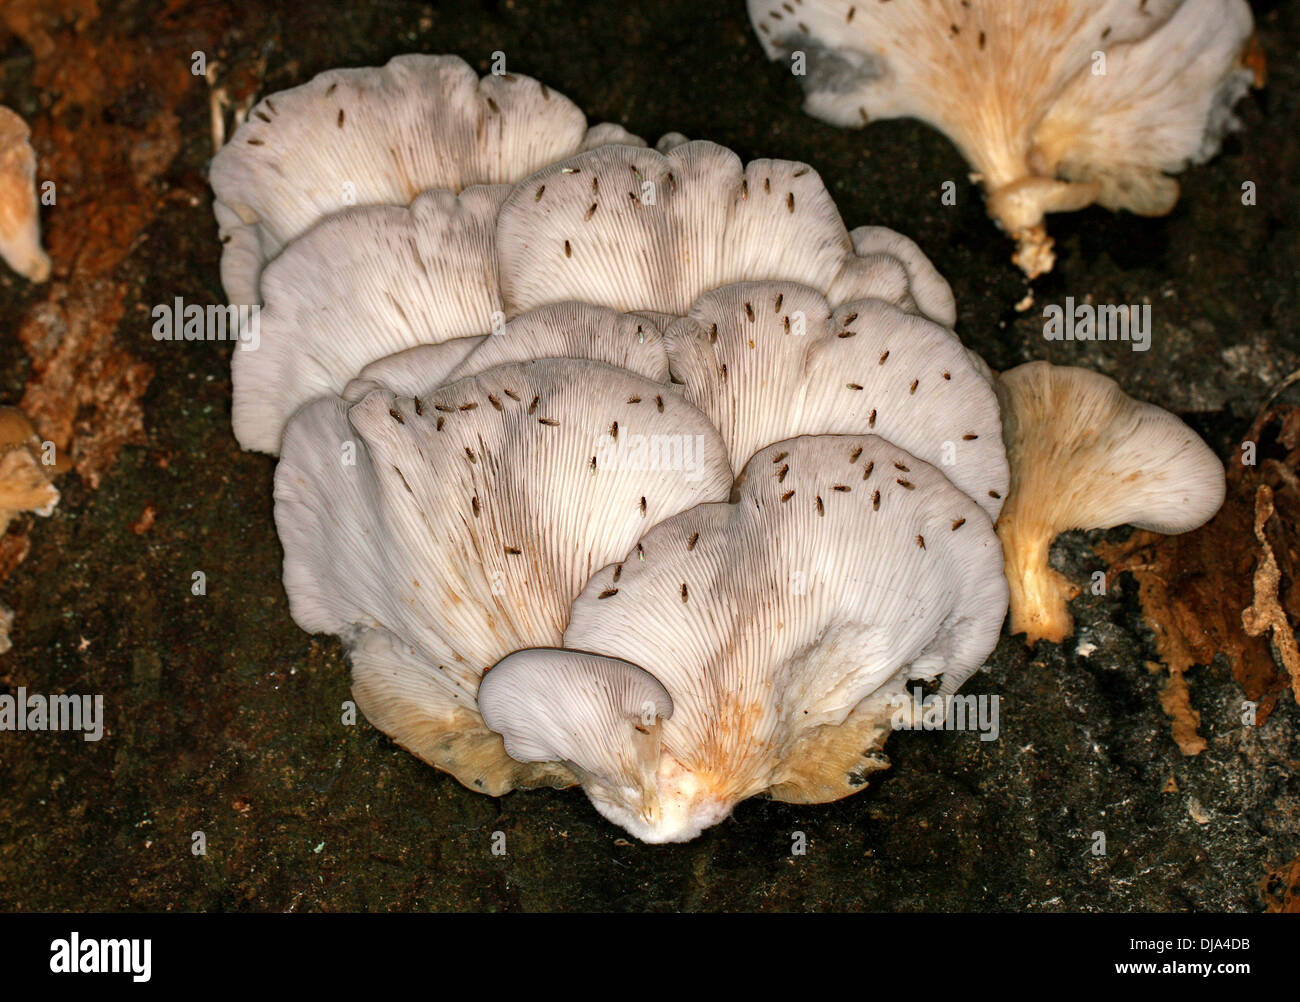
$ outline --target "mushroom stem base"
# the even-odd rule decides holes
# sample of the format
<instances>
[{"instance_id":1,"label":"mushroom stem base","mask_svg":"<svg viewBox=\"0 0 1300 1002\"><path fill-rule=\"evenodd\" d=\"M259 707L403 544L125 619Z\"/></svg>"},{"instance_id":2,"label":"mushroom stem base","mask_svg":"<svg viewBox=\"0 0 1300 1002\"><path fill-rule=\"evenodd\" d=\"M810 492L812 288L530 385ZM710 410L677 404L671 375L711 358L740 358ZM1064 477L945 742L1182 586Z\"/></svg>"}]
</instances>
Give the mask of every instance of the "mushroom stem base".
<instances>
[{"instance_id":1,"label":"mushroom stem base","mask_svg":"<svg viewBox=\"0 0 1300 1002\"><path fill-rule=\"evenodd\" d=\"M1053 240L1048 236L1044 218L1050 212L1076 211L1094 203L1101 188L1096 182L1071 182L1048 177L1029 175L991 189L988 196L988 212L1017 242L1017 249L1012 259L1030 279L1051 270L1054 264Z\"/></svg>"},{"instance_id":2,"label":"mushroom stem base","mask_svg":"<svg viewBox=\"0 0 1300 1002\"><path fill-rule=\"evenodd\" d=\"M1059 643L1073 633L1073 621L1067 603L1079 595L1080 589L1075 583L1048 565L1051 536L1026 540L1001 523L998 531L1002 539L1010 597L1011 634L1026 634L1026 643L1032 645L1041 640Z\"/></svg>"}]
</instances>

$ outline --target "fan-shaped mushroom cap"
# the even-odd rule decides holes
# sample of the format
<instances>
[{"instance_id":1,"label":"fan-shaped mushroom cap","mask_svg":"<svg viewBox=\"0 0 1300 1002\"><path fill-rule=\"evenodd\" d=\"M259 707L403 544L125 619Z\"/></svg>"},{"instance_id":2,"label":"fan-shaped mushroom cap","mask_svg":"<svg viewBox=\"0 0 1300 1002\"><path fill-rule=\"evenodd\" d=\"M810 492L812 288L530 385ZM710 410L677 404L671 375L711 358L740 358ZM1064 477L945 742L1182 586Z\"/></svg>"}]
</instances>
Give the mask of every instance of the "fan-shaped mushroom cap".
<instances>
[{"instance_id":1,"label":"fan-shaped mushroom cap","mask_svg":"<svg viewBox=\"0 0 1300 1002\"><path fill-rule=\"evenodd\" d=\"M971 0L960 5L944 0L880 3L857 0L805 0L793 14L783 0L749 0L750 15L769 58L784 58L799 50L806 55L806 111L835 124L858 128L877 118L916 117L945 132L975 169L989 197L989 211L1021 244L1017 262L1032 276L1051 269L1054 257L1043 223L1044 213L1079 209L1093 202L1146 214L1165 214L1177 200L1177 184L1164 175L1213 156L1225 131L1236 124L1230 108L1247 88L1252 72L1241 67L1240 56L1253 28L1246 0Z\"/></svg>"},{"instance_id":2,"label":"fan-shaped mushroom cap","mask_svg":"<svg viewBox=\"0 0 1300 1002\"><path fill-rule=\"evenodd\" d=\"M210 177L216 197L214 208L223 240L222 280L232 304L260 303L259 278L263 265L322 218L353 205L407 205L421 192L434 188L457 192L475 184L514 183L544 165L602 141L642 142L615 125L588 130L584 114L570 101L532 78L513 74L478 76L463 60L453 56L402 55L382 67L330 70L303 85L264 98L213 161Z\"/></svg>"},{"instance_id":3,"label":"fan-shaped mushroom cap","mask_svg":"<svg viewBox=\"0 0 1300 1002\"><path fill-rule=\"evenodd\" d=\"M685 144L690 141L688 137L681 133L673 131L662 135L655 145L655 149L662 154L667 154L677 147Z\"/></svg>"},{"instance_id":4,"label":"fan-shaped mushroom cap","mask_svg":"<svg viewBox=\"0 0 1300 1002\"><path fill-rule=\"evenodd\" d=\"M370 363L343 391L344 398L354 402L376 387L385 387L402 395L422 395L439 386L503 364L547 358L583 359L603 362L659 382L669 381L668 357L659 327L643 315L618 313L607 308L572 302L539 308L514 319L493 335L456 339L432 345L421 345Z\"/></svg>"},{"instance_id":5,"label":"fan-shaped mushroom cap","mask_svg":"<svg viewBox=\"0 0 1300 1002\"><path fill-rule=\"evenodd\" d=\"M1226 494L1223 464L1193 430L1169 412L1127 396L1112 379L1088 370L1035 361L1004 372L997 381L1012 482L998 525L1011 589L1011 633L1025 632L1030 643L1044 638L1058 643L1074 630L1067 603L1079 589L1048 565L1050 544L1058 533L1071 529L1101 529L1126 524L1163 533L1181 533L1198 527L1216 514Z\"/></svg>"},{"instance_id":6,"label":"fan-shaped mushroom cap","mask_svg":"<svg viewBox=\"0 0 1300 1002\"><path fill-rule=\"evenodd\" d=\"M0 106L0 257L14 270L32 282L43 282L50 276L51 262L41 245L38 208L35 184L35 154L28 139L30 131L23 119L7 107Z\"/></svg>"},{"instance_id":7,"label":"fan-shaped mushroom cap","mask_svg":"<svg viewBox=\"0 0 1300 1002\"><path fill-rule=\"evenodd\" d=\"M669 377L668 356L661 332L653 322L640 315L619 313L609 308L577 302L565 302L535 309L513 319L497 334L488 337L449 374L448 380L457 380L506 363L547 358L565 358L597 361L638 374L657 382L666 382Z\"/></svg>"},{"instance_id":8,"label":"fan-shaped mushroom cap","mask_svg":"<svg viewBox=\"0 0 1300 1002\"><path fill-rule=\"evenodd\" d=\"M496 215L508 185L468 187L460 196L434 190L418 196L410 207L370 206L335 214L292 243L266 269L261 280L265 301L259 312L257 339L244 341L232 354L233 393L232 426L243 448L277 454L283 425L296 408L316 396L338 392L369 362L413 346L486 333L503 320L494 241Z\"/></svg>"},{"instance_id":9,"label":"fan-shaped mushroom cap","mask_svg":"<svg viewBox=\"0 0 1300 1002\"><path fill-rule=\"evenodd\" d=\"M503 735L507 754L523 763L561 762L590 787L609 787L606 798L637 798L643 791L652 790L659 759L660 719L671 716L674 704L664 687L647 672L625 661L572 651L528 649L508 656L486 673L479 688L479 704L485 725Z\"/></svg>"},{"instance_id":10,"label":"fan-shaped mushroom cap","mask_svg":"<svg viewBox=\"0 0 1300 1002\"><path fill-rule=\"evenodd\" d=\"M373 206L335 214L289 245L267 268L261 281L266 300L258 317L258 338L244 341L233 354L233 429L243 448L277 454L284 424L296 408L316 396L343 392L354 377L380 381L394 390L414 394L440 384L444 378L416 387L390 381L411 373L439 372L448 379L469 373L452 373L474 344L455 344L443 351L417 351L422 363L413 369L403 360L406 349L432 347L492 331L510 335L480 355L479 370L501 362L541 357L591 358L634 369L667 369L657 330L639 318L630 323L649 344L629 353L622 325L609 310L571 308L568 313L539 315L527 322L508 325L500 297L494 236L496 216L508 186L473 186L458 196L440 190L423 193L409 207ZM603 354L594 342L599 331L582 329L584 321L621 335Z\"/></svg>"},{"instance_id":11,"label":"fan-shaped mushroom cap","mask_svg":"<svg viewBox=\"0 0 1300 1002\"><path fill-rule=\"evenodd\" d=\"M877 254L887 254L898 260L906 270L911 296L919 312L942 326L949 328L955 327L957 317L955 300L950 286L917 244L905 236L883 226L862 226L851 231L850 235L856 254L862 258Z\"/></svg>"},{"instance_id":12,"label":"fan-shaped mushroom cap","mask_svg":"<svg viewBox=\"0 0 1300 1002\"><path fill-rule=\"evenodd\" d=\"M593 753L578 775L598 811L646 842L684 841L727 816L738 801L766 790L787 800L833 800L862 787L862 772L884 765L878 750L889 730L886 696L902 694L907 680L943 677L942 689L952 691L981 664L997 641L1007 604L1000 549L987 515L936 470L875 436L818 436L782 441L756 454L745 469L735 504L704 504L666 520L646 534L622 562L596 573L574 604L564 647L632 663L656 678L672 698L672 716L661 720L653 785L628 790L628 751L612 751L627 731L622 717L609 713L605 738L583 742ZM525 705L557 660L555 652L519 652L512 662L536 662L531 670L500 681L494 697ZM530 720L526 735L539 747L534 728L565 732L566 720L555 712L543 724ZM853 741L834 741L834 729L848 722ZM602 667L584 675L589 685L616 671ZM514 748L519 718L502 722ZM592 714L582 710L581 727L591 727Z\"/></svg>"},{"instance_id":13,"label":"fan-shaped mushroom cap","mask_svg":"<svg viewBox=\"0 0 1300 1002\"><path fill-rule=\"evenodd\" d=\"M834 302L876 297L914 310L906 266L894 256L880 252L859 258L834 204L817 174L804 163L759 159L744 167L734 153L712 143L696 141L673 147L666 155L645 148L607 147L552 164L517 185L501 209L497 237L504 299L509 313L568 298L602 304L627 312L656 312L682 316L701 293L734 281L793 280L820 290Z\"/></svg>"},{"instance_id":14,"label":"fan-shaped mushroom cap","mask_svg":"<svg viewBox=\"0 0 1300 1002\"><path fill-rule=\"evenodd\" d=\"M474 337L461 337L434 344L422 344L383 357L365 366L356 377L347 383L340 395L349 403L357 403L376 389L385 389L399 396L421 396L450 381L449 376L466 358L488 339L489 335L481 335Z\"/></svg>"},{"instance_id":15,"label":"fan-shaped mushroom cap","mask_svg":"<svg viewBox=\"0 0 1300 1002\"><path fill-rule=\"evenodd\" d=\"M624 127L616 123L603 123L588 128L579 147L578 152L586 151L609 145L616 145L642 147L647 145L645 140L631 133Z\"/></svg>"},{"instance_id":16,"label":"fan-shaped mushroom cap","mask_svg":"<svg viewBox=\"0 0 1300 1002\"><path fill-rule=\"evenodd\" d=\"M624 553L655 522L693 505L726 497L732 480L723 445L706 418L666 386L597 362L550 359L497 367L410 399L378 389L351 407L337 398L320 398L301 409L289 423L276 476L276 523L285 552L284 581L294 619L307 631L338 634L350 650L357 703L370 721L422 759L450 772L469 787L497 794L521 783L561 781L565 770L520 770L478 718L475 696L482 671L521 646L559 645L571 602L593 571ZM620 444L654 442L661 461L638 464L607 444L611 437Z\"/></svg>"},{"instance_id":17,"label":"fan-shaped mushroom cap","mask_svg":"<svg viewBox=\"0 0 1300 1002\"><path fill-rule=\"evenodd\" d=\"M831 308L819 292L790 282L740 283L705 294L665 335L673 377L687 399L709 416L726 441L734 469L740 470L757 450L774 441L801 435L875 433L936 467L995 519L1002 505L1009 478L997 398L990 380L974 367L965 348L951 332L930 321L872 299Z\"/></svg>"}]
</instances>

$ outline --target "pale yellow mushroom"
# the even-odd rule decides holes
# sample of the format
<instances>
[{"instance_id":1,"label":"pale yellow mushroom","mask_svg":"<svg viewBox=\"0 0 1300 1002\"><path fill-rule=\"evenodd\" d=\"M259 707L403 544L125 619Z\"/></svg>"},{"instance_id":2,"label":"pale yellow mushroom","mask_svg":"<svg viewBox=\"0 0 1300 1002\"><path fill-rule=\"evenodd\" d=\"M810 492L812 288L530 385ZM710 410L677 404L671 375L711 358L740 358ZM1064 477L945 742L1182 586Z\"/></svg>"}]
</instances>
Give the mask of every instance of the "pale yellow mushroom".
<instances>
[{"instance_id":1,"label":"pale yellow mushroom","mask_svg":"<svg viewBox=\"0 0 1300 1002\"><path fill-rule=\"evenodd\" d=\"M1040 639L1059 642L1074 631L1067 603L1080 592L1076 584L1049 566L1049 552L1054 537L1067 530L1109 528L1124 524L1168 534L1193 530L1212 518L1224 501L1225 479L1222 463L1194 431L1168 411L1129 397L1110 378L1086 369L1033 362L1003 372L998 380L1005 442L1011 470L1010 489L997 524L1010 592L1011 633L1024 633L1031 644Z\"/></svg>"},{"instance_id":2,"label":"pale yellow mushroom","mask_svg":"<svg viewBox=\"0 0 1300 1002\"><path fill-rule=\"evenodd\" d=\"M1224 134L1238 123L1231 109L1260 72L1251 62L1252 15L1246 0L913 0L885 3L872 0L749 0L750 17L770 58L787 60L806 92L805 111L839 126L859 128L881 118L915 117L944 132L961 151L987 194L989 214L1019 243L1015 260L1030 278L1053 268L1054 256L1044 214L1077 210L1093 203L1146 215L1164 215L1174 206L1180 189L1170 175L1214 156Z\"/></svg>"},{"instance_id":3,"label":"pale yellow mushroom","mask_svg":"<svg viewBox=\"0 0 1300 1002\"><path fill-rule=\"evenodd\" d=\"M42 442L26 415L18 407L0 407L0 532L4 531L14 516L26 510L46 517L52 513L60 498L59 492L50 481L56 467L43 463Z\"/></svg>"},{"instance_id":4,"label":"pale yellow mushroom","mask_svg":"<svg viewBox=\"0 0 1300 1002\"><path fill-rule=\"evenodd\" d=\"M55 472L63 472L64 464L48 464L44 461L47 455L42 442L26 415L16 407L0 406L0 534L4 533L13 517L25 511L32 511L41 516L50 516L61 496L50 481ZM14 611L0 602L0 654L11 649L10 633L14 620Z\"/></svg>"},{"instance_id":5,"label":"pale yellow mushroom","mask_svg":"<svg viewBox=\"0 0 1300 1002\"><path fill-rule=\"evenodd\" d=\"M32 282L44 282L50 275L51 261L41 246L39 219L35 182L36 156L28 140L30 130L21 117L8 108L0 106L0 255L9 266Z\"/></svg>"}]
</instances>

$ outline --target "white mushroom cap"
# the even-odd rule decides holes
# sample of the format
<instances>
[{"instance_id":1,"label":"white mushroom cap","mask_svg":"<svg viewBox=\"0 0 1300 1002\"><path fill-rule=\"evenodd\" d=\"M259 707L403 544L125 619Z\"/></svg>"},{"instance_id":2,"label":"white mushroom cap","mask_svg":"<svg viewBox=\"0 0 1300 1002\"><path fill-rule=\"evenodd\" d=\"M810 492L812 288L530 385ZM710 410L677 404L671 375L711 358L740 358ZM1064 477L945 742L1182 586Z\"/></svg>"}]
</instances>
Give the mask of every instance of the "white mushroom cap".
<instances>
[{"instance_id":1,"label":"white mushroom cap","mask_svg":"<svg viewBox=\"0 0 1300 1002\"><path fill-rule=\"evenodd\" d=\"M1101 529L1126 524L1163 533L1181 533L1201 526L1219 510L1226 492L1223 464L1195 432L1168 411L1130 398L1109 377L1084 369L1033 362L1008 370L997 380L1012 482L998 525L1011 591L1012 633L1026 632L1029 643L1044 638L1058 643L1073 631L1072 621L1066 603L1079 589L1048 565L1049 548L1056 535L1070 529Z\"/></svg>"},{"instance_id":2,"label":"white mushroom cap","mask_svg":"<svg viewBox=\"0 0 1300 1002\"><path fill-rule=\"evenodd\" d=\"M522 776L479 720L474 700L482 671L517 648L559 644L571 601L596 569L621 555L655 522L698 503L727 497L732 478L724 447L707 419L666 386L597 362L551 359L494 368L410 399L377 389L352 407L337 398L321 398L300 409L289 423L276 476L276 523L285 552L284 582L294 620L307 631L338 634L351 651L356 699L369 720L425 760L456 775L465 785L499 794ZM624 446L639 440L676 443L679 465L633 462L609 442Z\"/></svg>"},{"instance_id":3,"label":"white mushroom cap","mask_svg":"<svg viewBox=\"0 0 1300 1002\"><path fill-rule=\"evenodd\" d=\"M355 402L377 387L385 387L401 395L424 395L446 382L455 381L503 364L549 358L582 359L603 362L662 383L669 380L668 359L661 332L654 322L638 314L620 314L607 308L572 302L539 308L516 318L492 335L455 339L435 345L421 345L370 363L343 390L344 399Z\"/></svg>"},{"instance_id":4,"label":"white mushroom cap","mask_svg":"<svg viewBox=\"0 0 1300 1002\"><path fill-rule=\"evenodd\" d=\"M344 388L340 395L349 403L357 403L376 389L385 389L399 396L421 396L449 381L450 374L472 353L488 339L490 335L480 335L475 337L460 337L434 344L423 344L388 355L366 365Z\"/></svg>"},{"instance_id":5,"label":"white mushroom cap","mask_svg":"<svg viewBox=\"0 0 1300 1002\"><path fill-rule=\"evenodd\" d=\"M0 106L0 257L14 270L32 282L43 282L50 276L51 262L41 245L38 207L35 183L35 154L29 141L30 130L21 117L7 107Z\"/></svg>"},{"instance_id":6,"label":"white mushroom cap","mask_svg":"<svg viewBox=\"0 0 1300 1002\"><path fill-rule=\"evenodd\" d=\"M1094 202L1147 214L1167 213L1177 196L1177 185L1163 175L1212 156L1225 130L1235 124L1230 108L1245 90L1251 74L1239 62L1253 24L1246 0L973 0L958 5L942 0L877 3L858 0L806 0L792 13L784 0L748 0L751 18L770 58L786 58L793 50L806 53L806 111L835 124L856 128L880 118L916 117L943 131L961 150L989 194L989 212L1021 243L1016 261L1032 276L1051 269L1054 254L1042 220L1047 212L1076 210Z\"/></svg>"},{"instance_id":7,"label":"white mushroom cap","mask_svg":"<svg viewBox=\"0 0 1300 1002\"><path fill-rule=\"evenodd\" d=\"M969 355L952 331L873 299L832 308L818 291L788 282L739 283L706 294L665 334L673 376L686 398L709 416L726 441L734 469L740 470L755 452L769 443L798 435L877 434L936 467L995 519L1007 490L1009 476L997 399L991 380L973 365Z\"/></svg>"},{"instance_id":8,"label":"white mushroom cap","mask_svg":"<svg viewBox=\"0 0 1300 1002\"><path fill-rule=\"evenodd\" d=\"M619 313L609 308L577 302L564 302L532 310L511 320L500 332L487 338L448 375L449 380L460 379L506 363L547 358L565 358L597 361L638 374L656 382L666 382L669 377L669 362L662 334L655 323L640 315Z\"/></svg>"},{"instance_id":9,"label":"white mushroom cap","mask_svg":"<svg viewBox=\"0 0 1300 1002\"><path fill-rule=\"evenodd\" d=\"M214 208L225 245L221 277L232 304L260 303L259 274L265 262L324 217L353 205L406 205L426 189L458 191L476 184L513 183L546 164L600 141L641 142L617 127L599 126L590 135L583 113L569 100L529 77L513 74L478 76L463 60L453 56L402 55L382 67L330 70L299 86L259 101L231 140L213 159L210 177L216 197Z\"/></svg>"},{"instance_id":10,"label":"white mushroom cap","mask_svg":"<svg viewBox=\"0 0 1300 1002\"><path fill-rule=\"evenodd\" d=\"M911 295L920 313L946 328L955 328L957 316L955 300L950 286L915 242L894 230L878 226L861 226L850 233L856 255L863 256L884 253L896 258L906 270Z\"/></svg>"},{"instance_id":11,"label":"white mushroom cap","mask_svg":"<svg viewBox=\"0 0 1300 1002\"><path fill-rule=\"evenodd\" d=\"M677 147L685 144L690 141L688 137L679 132L674 131L663 134L655 145L655 149L662 154L667 154Z\"/></svg>"},{"instance_id":12,"label":"white mushroom cap","mask_svg":"<svg viewBox=\"0 0 1300 1002\"><path fill-rule=\"evenodd\" d=\"M744 168L734 153L712 143L696 141L673 147L666 155L647 149L606 147L548 166L517 185L501 209L497 238L504 300L512 313L566 298L602 304L627 312L656 312L682 316L702 292L732 282L774 279L797 281L832 295L835 302L876 296L910 308L912 301L905 265L887 253L858 257L833 202L816 173L804 163L757 159Z\"/></svg>"},{"instance_id":13,"label":"white mushroom cap","mask_svg":"<svg viewBox=\"0 0 1300 1002\"><path fill-rule=\"evenodd\" d=\"M596 573L574 604L563 646L630 662L653 675L672 697L673 716L662 720L653 787L624 793L618 783L594 783L579 775L597 810L646 842L684 841L727 816L738 801L766 790L791 800L835 799L862 786L861 770L880 767L879 744L889 732L886 694L900 694L907 680L941 678L944 691L952 691L982 663L997 641L1007 604L1000 547L986 514L936 470L873 435L794 438L762 450L746 466L735 504L704 504L666 520L643 536L624 561ZM847 722L854 738L871 733L874 746L826 740L830 730ZM547 684L540 667L527 684Z\"/></svg>"},{"instance_id":14,"label":"white mushroom cap","mask_svg":"<svg viewBox=\"0 0 1300 1002\"><path fill-rule=\"evenodd\" d=\"M660 720L672 716L672 698L655 678L635 665L616 659L560 649L531 649L513 653L487 671L480 685L478 699L485 725L502 735L506 752L515 760L526 763L564 762L585 784L610 800L638 797L644 790L654 791L654 777L659 758Z\"/></svg>"},{"instance_id":15,"label":"white mushroom cap","mask_svg":"<svg viewBox=\"0 0 1300 1002\"><path fill-rule=\"evenodd\" d=\"M624 127L616 123L602 123L588 129L577 151L582 152L604 146L615 145L643 147L647 145L645 140L631 133Z\"/></svg>"},{"instance_id":16,"label":"white mushroom cap","mask_svg":"<svg viewBox=\"0 0 1300 1002\"><path fill-rule=\"evenodd\" d=\"M494 239L497 210L510 188L498 185L467 188L460 196L434 190L419 196L408 208L371 205L332 216L292 243L268 266L261 279L265 302L258 317L258 338L248 338L233 351L233 429L243 448L277 454L284 424L295 409L316 396L338 392L369 362L416 345L487 333L502 314Z\"/></svg>"}]
</instances>

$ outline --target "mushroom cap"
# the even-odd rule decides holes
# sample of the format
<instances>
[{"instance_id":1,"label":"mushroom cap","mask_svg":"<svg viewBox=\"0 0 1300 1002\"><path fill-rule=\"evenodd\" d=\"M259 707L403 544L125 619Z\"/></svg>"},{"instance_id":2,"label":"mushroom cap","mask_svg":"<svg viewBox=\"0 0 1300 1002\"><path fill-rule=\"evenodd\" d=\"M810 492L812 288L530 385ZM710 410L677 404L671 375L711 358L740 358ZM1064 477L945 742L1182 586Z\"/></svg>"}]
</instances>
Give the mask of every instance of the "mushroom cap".
<instances>
[{"instance_id":1,"label":"mushroom cap","mask_svg":"<svg viewBox=\"0 0 1300 1002\"><path fill-rule=\"evenodd\" d=\"M1108 51L1106 74L1076 76L1037 129L1035 151L1046 169L1074 182L1095 182L1099 187L1096 201L1110 209L1127 209L1143 215L1163 215L1172 210L1179 193L1178 183L1168 176L1210 159L1218 152L1224 135L1240 125L1232 107L1248 92L1254 72L1241 64L1241 54L1254 30L1250 6L1243 0L1184 0L1157 31Z\"/></svg>"},{"instance_id":2,"label":"mushroom cap","mask_svg":"<svg viewBox=\"0 0 1300 1002\"><path fill-rule=\"evenodd\" d=\"M684 315L699 294L728 283L771 279L797 281L827 294L834 302L873 297L914 309L905 264L888 253L858 257L836 208L817 174L806 164L777 160L755 160L745 167L733 152L713 143L696 141L672 147L666 155L649 149L607 146L545 167L517 185L500 210L497 239L504 299L509 313L568 298L602 304L621 310Z\"/></svg>"},{"instance_id":3,"label":"mushroom cap","mask_svg":"<svg viewBox=\"0 0 1300 1002\"><path fill-rule=\"evenodd\" d=\"M347 383L340 395L349 403L357 403L375 389L386 389L399 396L422 396L449 381L449 376L466 358L488 339L488 334L472 337L459 337L438 343L418 345L383 357L364 366L356 376Z\"/></svg>"},{"instance_id":4,"label":"mushroom cap","mask_svg":"<svg viewBox=\"0 0 1300 1002\"><path fill-rule=\"evenodd\" d=\"M911 297L922 315L947 328L955 328L957 316L955 300L950 285L916 243L898 232L881 226L862 226L851 231L850 236L856 254L863 257L875 254L887 254L898 260L906 270Z\"/></svg>"},{"instance_id":5,"label":"mushroom cap","mask_svg":"<svg viewBox=\"0 0 1300 1002\"><path fill-rule=\"evenodd\" d=\"M669 378L668 357L660 330L654 322L638 314L620 314L608 308L570 301L540 308L517 317L491 335L456 339L432 345L421 345L381 359L366 366L344 389L344 398L355 402L376 386L384 386L402 395L421 395L446 382L452 382L503 364L549 358L583 359L602 362L665 383Z\"/></svg>"},{"instance_id":6,"label":"mushroom cap","mask_svg":"<svg viewBox=\"0 0 1300 1002\"><path fill-rule=\"evenodd\" d=\"M1093 202L1146 214L1167 213L1177 199L1178 185L1164 175L1213 156L1225 131L1236 124L1230 109L1247 88L1251 73L1239 63L1253 26L1247 0L973 0L957 6L945 0L885 4L846 0L806 0L793 15L782 0L749 0L750 15L769 58L784 58L798 50L806 56L805 111L834 124L856 128L880 118L915 117L944 132L957 145L987 190L991 215L1021 242L1020 264L1032 275L1052 267L1051 243L1042 227L1045 212L1077 210Z\"/></svg>"},{"instance_id":7,"label":"mushroom cap","mask_svg":"<svg viewBox=\"0 0 1300 1002\"><path fill-rule=\"evenodd\" d=\"M832 309L817 290L786 282L734 284L706 294L665 333L672 374L685 397L709 416L726 441L734 469L740 470L757 450L774 441L801 435L876 434L936 467L996 520L1009 480L998 401L990 379L979 370L952 331L877 300L854 301Z\"/></svg>"},{"instance_id":8,"label":"mushroom cap","mask_svg":"<svg viewBox=\"0 0 1300 1002\"><path fill-rule=\"evenodd\" d=\"M497 333L488 337L449 374L448 380L457 380L506 363L548 358L583 359L597 361L638 374L655 382L668 382L669 362L662 334L655 323L641 315L620 313L610 308L578 302L565 302L542 307L516 317Z\"/></svg>"},{"instance_id":9,"label":"mushroom cap","mask_svg":"<svg viewBox=\"0 0 1300 1002\"><path fill-rule=\"evenodd\" d=\"M33 282L43 282L50 276L51 262L41 245L38 203L35 184L35 153L29 141L30 130L24 120L9 108L0 106L0 257L16 272Z\"/></svg>"},{"instance_id":10,"label":"mushroom cap","mask_svg":"<svg viewBox=\"0 0 1300 1002\"><path fill-rule=\"evenodd\" d=\"M1011 468L1011 486L1003 518L1029 519L1052 528L1053 534L1071 529L1102 529L1127 524L1161 533L1183 533L1206 523L1221 507L1227 489L1223 464L1205 442L1173 413L1127 396L1113 379L1091 370L1039 361L1024 364L1002 373L998 380L1007 450Z\"/></svg>"},{"instance_id":11,"label":"mushroom cap","mask_svg":"<svg viewBox=\"0 0 1300 1002\"><path fill-rule=\"evenodd\" d=\"M497 367L438 388L424 397L406 398L378 388L354 405L330 396L308 403L289 421L276 477L276 523L285 552L284 581L294 619L306 631L339 634L351 653L355 697L368 719L417 755L476 789L500 793L533 774L520 773L479 719L474 697L482 671L518 648L559 644L571 602L593 571L621 555L656 521L699 503L727 497L732 479L723 444L706 418L664 385L598 362L550 359ZM604 447L615 421L618 439L675 443L679 466L634 463Z\"/></svg>"},{"instance_id":12,"label":"mushroom cap","mask_svg":"<svg viewBox=\"0 0 1300 1002\"><path fill-rule=\"evenodd\" d=\"M528 649L507 656L485 674L479 689L479 704L485 725L502 735L507 754L523 763L563 762L591 788L599 789L606 798L636 797L651 784L658 761L660 720L673 714L673 700L656 678L635 665L615 659L561 649Z\"/></svg>"},{"instance_id":13,"label":"mushroom cap","mask_svg":"<svg viewBox=\"0 0 1300 1002\"><path fill-rule=\"evenodd\" d=\"M1030 643L1040 638L1059 642L1073 630L1066 603L1078 590L1047 564L1051 540L1068 529L1103 529L1125 524L1164 533L1188 532L1209 520L1222 505L1227 487L1222 462L1194 431L1171 413L1127 396L1113 380L1096 372L1039 361L1022 365L1002 373L997 382L1011 476L1010 490L998 523L1011 590L1012 633L1025 632Z\"/></svg>"},{"instance_id":14,"label":"mushroom cap","mask_svg":"<svg viewBox=\"0 0 1300 1002\"><path fill-rule=\"evenodd\" d=\"M421 192L436 188L458 193L471 185L513 183L548 163L600 141L642 142L618 127L599 126L589 131L584 115L571 101L530 77L513 74L479 76L459 57L411 54L394 57L386 66L330 70L301 85L261 100L212 163L210 178L216 197L214 207L223 240L222 281L232 304L260 303L259 276L265 262L324 217L353 205L407 205Z\"/></svg>"},{"instance_id":15,"label":"mushroom cap","mask_svg":"<svg viewBox=\"0 0 1300 1002\"><path fill-rule=\"evenodd\" d=\"M655 149L662 154L667 154L677 147L685 144L691 140L688 137L679 132L675 131L663 134L655 144Z\"/></svg>"},{"instance_id":16,"label":"mushroom cap","mask_svg":"<svg viewBox=\"0 0 1300 1002\"><path fill-rule=\"evenodd\" d=\"M240 343L232 357L233 402L232 426L243 448L278 454L281 432L289 416L308 399L340 391L366 364L413 346L486 333L502 315L494 240L496 213L510 188L495 185L470 187L458 196L445 191L427 191L408 207L372 206L348 210L327 218L293 242L267 267L261 279L265 303L258 314L258 338Z\"/></svg>"},{"instance_id":17,"label":"mushroom cap","mask_svg":"<svg viewBox=\"0 0 1300 1002\"><path fill-rule=\"evenodd\" d=\"M996 643L1007 605L1001 551L987 515L936 470L876 436L806 436L774 444L755 455L742 474L736 503L703 504L666 520L645 534L621 562L597 572L574 603L563 646L634 664L656 678L672 698L672 716L661 720L653 786L626 792L626 753L601 752L603 764L587 761L579 778L599 811L646 842L684 841L727 816L738 801L769 789L791 800L834 799L861 787L862 744L827 740L830 729L849 721L852 735L882 742L889 730L885 694L900 694L908 680L942 678L942 689L952 691L981 664ZM515 683L521 689L546 683L539 668ZM596 750L617 745L613 737L587 745ZM867 702L869 719L854 714ZM828 756L814 762L810 749Z\"/></svg>"}]
</instances>

